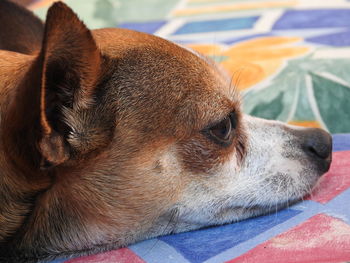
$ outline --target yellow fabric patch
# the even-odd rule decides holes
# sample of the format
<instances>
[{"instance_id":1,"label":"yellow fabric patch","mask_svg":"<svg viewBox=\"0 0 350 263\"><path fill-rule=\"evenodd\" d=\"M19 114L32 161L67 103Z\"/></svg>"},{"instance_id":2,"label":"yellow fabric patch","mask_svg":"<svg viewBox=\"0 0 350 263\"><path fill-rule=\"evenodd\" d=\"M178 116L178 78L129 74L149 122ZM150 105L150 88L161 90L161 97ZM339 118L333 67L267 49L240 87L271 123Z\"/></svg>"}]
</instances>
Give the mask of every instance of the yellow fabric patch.
<instances>
[{"instance_id":1,"label":"yellow fabric patch","mask_svg":"<svg viewBox=\"0 0 350 263\"><path fill-rule=\"evenodd\" d=\"M232 77L232 84L236 86L239 90L245 90L275 74L282 69L287 59L293 58L304 55L310 52L310 48L305 46L296 46L296 44L302 41L302 38L296 37L262 37L235 44L228 48L224 48L223 46L211 44L205 44L187 45L191 48L207 56L221 56L226 57L221 64L228 72Z\"/></svg>"}]
</instances>

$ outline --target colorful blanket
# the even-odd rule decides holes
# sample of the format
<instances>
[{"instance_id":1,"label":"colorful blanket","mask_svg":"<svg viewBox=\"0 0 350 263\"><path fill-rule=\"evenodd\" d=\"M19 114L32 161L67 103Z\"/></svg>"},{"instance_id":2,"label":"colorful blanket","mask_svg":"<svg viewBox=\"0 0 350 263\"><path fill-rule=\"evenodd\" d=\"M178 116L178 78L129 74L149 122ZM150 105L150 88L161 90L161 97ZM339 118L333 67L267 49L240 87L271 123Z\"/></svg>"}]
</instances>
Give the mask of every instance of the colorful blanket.
<instances>
[{"instance_id":1,"label":"colorful blanket","mask_svg":"<svg viewBox=\"0 0 350 263\"><path fill-rule=\"evenodd\" d=\"M265 118L279 120L297 125L323 128L334 134L334 159L330 172L325 175L319 186L308 199L276 213L243 221L238 223L158 238L138 243L129 247L93 256L55 262L77 263L96 262L150 263L179 262L269 262L273 263L304 262L350 262L350 133L350 116L350 1L342 0L157 0L65 0L91 28L108 27L123 27L158 35L181 44L186 45L216 60L231 74L233 83L242 93L245 113ZM52 0L22 0L42 18Z\"/></svg>"}]
</instances>

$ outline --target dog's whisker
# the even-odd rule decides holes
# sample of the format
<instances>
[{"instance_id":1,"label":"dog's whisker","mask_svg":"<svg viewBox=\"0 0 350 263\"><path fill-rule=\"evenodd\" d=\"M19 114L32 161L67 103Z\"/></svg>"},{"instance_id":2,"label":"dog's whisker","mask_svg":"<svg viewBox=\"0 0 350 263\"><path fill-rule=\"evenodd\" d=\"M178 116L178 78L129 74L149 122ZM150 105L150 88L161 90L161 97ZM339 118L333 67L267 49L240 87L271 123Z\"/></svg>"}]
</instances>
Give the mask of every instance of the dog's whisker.
<instances>
[{"instance_id":1,"label":"dog's whisker","mask_svg":"<svg viewBox=\"0 0 350 263\"><path fill-rule=\"evenodd\" d=\"M162 232L160 235L163 236L167 234L172 234L173 230L176 228L176 224L177 224L174 219L179 216L179 212L178 208L173 208L175 209L172 209L169 219ZM159 241L159 239L156 239L152 246L143 254L143 258L144 257L147 255L155 248ZM170 227L173 229L168 229Z\"/></svg>"},{"instance_id":2,"label":"dog's whisker","mask_svg":"<svg viewBox=\"0 0 350 263\"><path fill-rule=\"evenodd\" d=\"M229 84L230 98L232 99L239 98L242 97L238 95L239 93L239 84L241 75L243 68L237 68L231 75L231 76ZM237 78L236 76L237 73Z\"/></svg>"}]
</instances>

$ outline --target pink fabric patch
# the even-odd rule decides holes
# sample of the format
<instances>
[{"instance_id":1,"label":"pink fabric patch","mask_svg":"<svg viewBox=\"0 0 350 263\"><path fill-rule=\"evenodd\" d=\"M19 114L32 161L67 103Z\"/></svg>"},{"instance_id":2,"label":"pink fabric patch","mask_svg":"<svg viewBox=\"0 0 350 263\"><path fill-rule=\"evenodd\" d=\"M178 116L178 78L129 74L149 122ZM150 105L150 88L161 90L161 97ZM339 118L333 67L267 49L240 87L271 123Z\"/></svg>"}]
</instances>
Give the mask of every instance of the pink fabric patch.
<instances>
[{"instance_id":1,"label":"pink fabric patch","mask_svg":"<svg viewBox=\"0 0 350 263\"><path fill-rule=\"evenodd\" d=\"M313 191L312 195L308 199L324 204L326 203L350 187L350 151L344 151L340 152L333 152L333 159L331 167L329 172L325 175L323 177L317 188Z\"/></svg>"},{"instance_id":2,"label":"pink fabric patch","mask_svg":"<svg viewBox=\"0 0 350 263\"><path fill-rule=\"evenodd\" d=\"M231 263L243 262L247 263L251 262L272 263L313 263L318 262L337 263L350 261L350 226L342 221L324 214L319 214L286 232L279 235L254 248L248 252L228 262Z\"/></svg>"},{"instance_id":3,"label":"pink fabric patch","mask_svg":"<svg viewBox=\"0 0 350 263\"><path fill-rule=\"evenodd\" d=\"M89 256L82 257L65 261L65 263L118 263L146 263L130 250L127 248L123 248L121 249L115 250L107 252Z\"/></svg>"}]
</instances>

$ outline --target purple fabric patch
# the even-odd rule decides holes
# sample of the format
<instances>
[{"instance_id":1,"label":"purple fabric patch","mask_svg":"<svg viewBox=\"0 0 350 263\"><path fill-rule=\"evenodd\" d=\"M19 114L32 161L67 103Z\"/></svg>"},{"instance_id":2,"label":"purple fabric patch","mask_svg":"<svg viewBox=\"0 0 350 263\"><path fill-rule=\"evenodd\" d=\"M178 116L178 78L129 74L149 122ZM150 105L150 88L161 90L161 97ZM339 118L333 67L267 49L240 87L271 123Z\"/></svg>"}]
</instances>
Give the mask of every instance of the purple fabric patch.
<instances>
[{"instance_id":1,"label":"purple fabric patch","mask_svg":"<svg viewBox=\"0 0 350 263\"><path fill-rule=\"evenodd\" d=\"M342 151L350 150L350 134L337 134L333 135L333 152Z\"/></svg>"},{"instance_id":2,"label":"purple fabric patch","mask_svg":"<svg viewBox=\"0 0 350 263\"><path fill-rule=\"evenodd\" d=\"M282 17L277 21L273 27L274 30L287 29L296 29L319 28L347 27L350 27L350 9L326 9L328 10L320 9L314 10L292 10L286 11Z\"/></svg>"},{"instance_id":3,"label":"purple fabric patch","mask_svg":"<svg viewBox=\"0 0 350 263\"><path fill-rule=\"evenodd\" d=\"M350 30L346 30L345 32L341 32L337 33L324 35L315 37L308 38L304 39L309 42L326 45L340 47L346 46L350 46Z\"/></svg>"}]
</instances>

